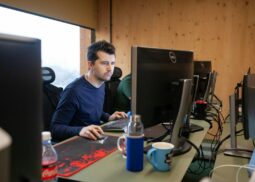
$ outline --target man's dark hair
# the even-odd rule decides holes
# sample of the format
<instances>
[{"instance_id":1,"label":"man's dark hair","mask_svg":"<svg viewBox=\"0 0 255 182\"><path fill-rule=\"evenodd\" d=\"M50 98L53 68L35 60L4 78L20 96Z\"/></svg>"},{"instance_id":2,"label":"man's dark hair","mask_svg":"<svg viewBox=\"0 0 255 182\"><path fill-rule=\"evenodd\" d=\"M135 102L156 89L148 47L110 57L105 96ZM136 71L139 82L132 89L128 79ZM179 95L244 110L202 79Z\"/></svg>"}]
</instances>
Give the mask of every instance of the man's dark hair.
<instances>
[{"instance_id":1,"label":"man's dark hair","mask_svg":"<svg viewBox=\"0 0 255 182\"><path fill-rule=\"evenodd\" d=\"M98 58L97 52L100 51L102 51L109 54L114 54L115 56L115 47L110 43L104 40L100 41L99 41L92 44L88 47L88 51L87 56L88 61L92 61L93 62L97 60Z\"/></svg>"}]
</instances>

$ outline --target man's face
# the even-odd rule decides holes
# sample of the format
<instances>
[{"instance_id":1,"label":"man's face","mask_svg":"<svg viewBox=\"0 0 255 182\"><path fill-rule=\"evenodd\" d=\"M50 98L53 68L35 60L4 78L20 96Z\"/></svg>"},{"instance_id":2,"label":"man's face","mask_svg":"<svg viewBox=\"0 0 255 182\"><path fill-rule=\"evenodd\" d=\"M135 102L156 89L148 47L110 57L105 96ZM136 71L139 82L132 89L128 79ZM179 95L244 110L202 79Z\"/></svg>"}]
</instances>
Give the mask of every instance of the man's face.
<instances>
[{"instance_id":1,"label":"man's face","mask_svg":"<svg viewBox=\"0 0 255 182\"><path fill-rule=\"evenodd\" d=\"M90 62L89 63L90 68L94 77L100 81L106 81L110 80L110 79L112 75L114 70L115 60L115 55L106 53L102 51L99 51L97 52L98 58L94 63Z\"/></svg>"}]
</instances>

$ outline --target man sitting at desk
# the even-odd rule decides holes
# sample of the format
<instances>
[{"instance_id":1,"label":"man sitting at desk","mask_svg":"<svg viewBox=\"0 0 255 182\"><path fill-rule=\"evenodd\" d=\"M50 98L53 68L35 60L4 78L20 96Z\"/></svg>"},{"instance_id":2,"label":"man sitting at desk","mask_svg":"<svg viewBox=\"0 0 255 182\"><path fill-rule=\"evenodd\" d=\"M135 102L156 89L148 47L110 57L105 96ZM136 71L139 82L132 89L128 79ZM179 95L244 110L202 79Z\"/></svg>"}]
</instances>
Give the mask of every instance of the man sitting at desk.
<instances>
[{"instance_id":1,"label":"man sitting at desk","mask_svg":"<svg viewBox=\"0 0 255 182\"><path fill-rule=\"evenodd\" d=\"M103 111L103 107L105 92L105 87L104 82L110 79L113 73L115 62L115 47L111 44L105 41L100 41L89 46L87 55L89 71L84 75L78 78L68 85L64 90L62 94L56 110L53 116L52 120L51 129L54 140L60 141L68 138L74 136L78 135L84 137L95 140L100 137L103 133L103 131L99 125L101 124L100 120L101 121L105 122L118 119L125 118L127 117L127 113L115 111L111 116Z\"/></svg>"}]
</instances>

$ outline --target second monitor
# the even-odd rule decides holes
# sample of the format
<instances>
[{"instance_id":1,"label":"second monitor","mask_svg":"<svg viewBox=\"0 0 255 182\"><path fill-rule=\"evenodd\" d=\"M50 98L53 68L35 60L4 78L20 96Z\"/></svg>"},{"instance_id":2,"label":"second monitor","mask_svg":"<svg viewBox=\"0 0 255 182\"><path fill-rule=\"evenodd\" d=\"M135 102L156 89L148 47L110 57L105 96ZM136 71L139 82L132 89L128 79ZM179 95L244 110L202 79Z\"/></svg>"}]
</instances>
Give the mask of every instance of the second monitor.
<instances>
[{"instance_id":1,"label":"second monitor","mask_svg":"<svg viewBox=\"0 0 255 182\"><path fill-rule=\"evenodd\" d=\"M138 47L132 47L132 79L131 110L133 114L141 114L145 128L161 123L166 123L170 125L168 129L171 134L170 142L175 145L175 154L177 155L188 151L190 148L185 141L181 139L181 131L188 120L189 114L189 108L192 102L192 90L193 68L193 52L189 51L171 50L165 49Z\"/></svg>"},{"instance_id":2,"label":"second monitor","mask_svg":"<svg viewBox=\"0 0 255 182\"><path fill-rule=\"evenodd\" d=\"M170 122L174 121L176 119L179 109L182 91L182 86L180 82L181 79L193 79L193 52L189 51L170 50L154 48L136 47L132 47L132 70L132 92L131 107L132 113L141 114L143 122L146 127L152 126L159 123Z\"/></svg>"}]
</instances>

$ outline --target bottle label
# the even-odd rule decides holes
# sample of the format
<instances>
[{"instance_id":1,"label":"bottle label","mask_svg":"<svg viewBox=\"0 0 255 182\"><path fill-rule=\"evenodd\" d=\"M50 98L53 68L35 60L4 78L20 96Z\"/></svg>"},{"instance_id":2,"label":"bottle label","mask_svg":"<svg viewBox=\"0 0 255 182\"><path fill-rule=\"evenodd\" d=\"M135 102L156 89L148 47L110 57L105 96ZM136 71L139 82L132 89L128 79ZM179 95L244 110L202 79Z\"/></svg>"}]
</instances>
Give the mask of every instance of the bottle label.
<instances>
[{"instance_id":1,"label":"bottle label","mask_svg":"<svg viewBox=\"0 0 255 182\"><path fill-rule=\"evenodd\" d=\"M56 162L48 164L43 164L42 167L42 180L48 180L55 179L57 176L57 167Z\"/></svg>"}]
</instances>

